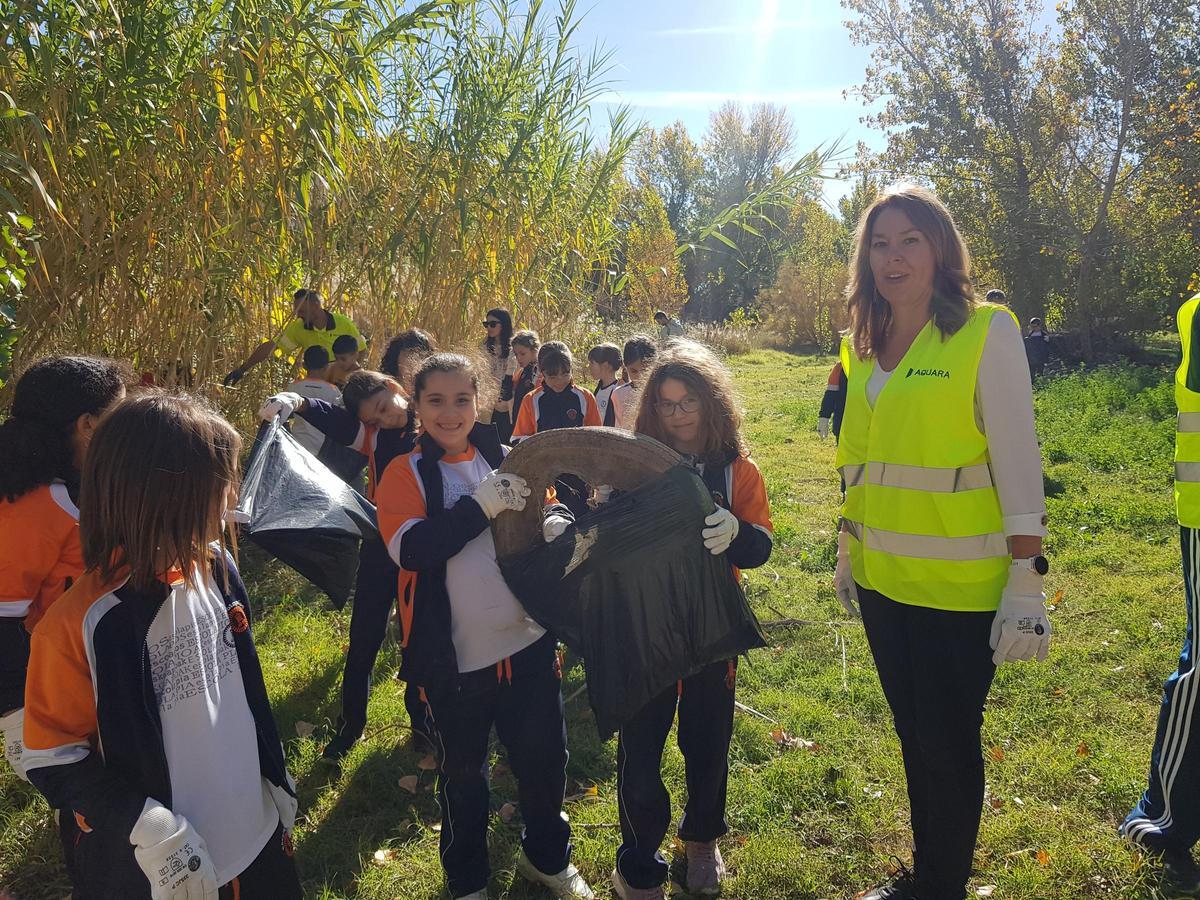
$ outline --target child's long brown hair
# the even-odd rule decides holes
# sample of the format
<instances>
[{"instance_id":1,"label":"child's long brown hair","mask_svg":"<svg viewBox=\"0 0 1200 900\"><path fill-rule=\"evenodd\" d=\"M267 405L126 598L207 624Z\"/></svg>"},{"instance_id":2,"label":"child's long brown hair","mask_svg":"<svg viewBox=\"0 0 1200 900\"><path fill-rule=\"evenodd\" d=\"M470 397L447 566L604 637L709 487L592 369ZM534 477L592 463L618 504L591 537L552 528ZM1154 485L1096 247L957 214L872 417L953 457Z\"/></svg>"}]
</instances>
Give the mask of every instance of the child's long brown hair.
<instances>
[{"instance_id":1,"label":"child's long brown hair","mask_svg":"<svg viewBox=\"0 0 1200 900\"><path fill-rule=\"evenodd\" d=\"M80 534L84 564L108 582L127 566L133 587L151 589L167 566L178 566L187 578L208 555L207 543L221 534L221 499L238 486L240 437L230 424L198 398L156 391L140 394L117 405L96 429L85 461L80 496Z\"/></svg>"},{"instance_id":2,"label":"child's long brown hair","mask_svg":"<svg viewBox=\"0 0 1200 900\"><path fill-rule=\"evenodd\" d=\"M675 339L658 356L640 391L635 430L669 445L669 438L656 407L663 382L670 378L682 382L700 401L705 443L700 457L706 464L724 466L746 452L741 430L742 417L737 404L731 374L710 349L687 339Z\"/></svg>"}]
</instances>

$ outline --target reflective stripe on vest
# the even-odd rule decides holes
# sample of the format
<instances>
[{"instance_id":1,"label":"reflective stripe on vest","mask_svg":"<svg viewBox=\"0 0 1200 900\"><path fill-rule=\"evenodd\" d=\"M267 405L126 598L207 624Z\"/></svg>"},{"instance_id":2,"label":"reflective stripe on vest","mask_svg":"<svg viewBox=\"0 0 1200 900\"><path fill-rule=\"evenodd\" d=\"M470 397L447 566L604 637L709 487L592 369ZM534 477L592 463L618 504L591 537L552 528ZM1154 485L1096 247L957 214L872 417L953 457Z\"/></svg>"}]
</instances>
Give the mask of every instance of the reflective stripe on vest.
<instances>
[{"instance_id":1,"label":"reflective stripe on vest","mask_svg":"<svg viewBox=\"0 0 1200 900\"><path fill-rule=\"evenodd\" d=\"M938 468L894 463L870 462L865 464L843 466L839 470L848 489L866 483L888 487L901 488L940 493L950 493L988 488L994 486L989 463L984 463L971 466L952 468Z\"/></svg>"},{"instance_id":2,"label":"reflective stripe on vest","mask_svg":"<svg viewBox=\"0 0 1200 900\"><path fill-rule=\"evenodd\" d=\"M1003 533L996 533L958 537L948 537L908 534L867 527L858 522L842 519L847 531L866 548L893 555L924 559L955 561L959 562L988 559L1008 555L1007 539Z\"/></svg>"},{"instance_id":3,"label":"reflective stripe on vest","mask_svg":"<svg viewBox=\"0 0 1200 900\"><path fill-rule=\"evenodd\" d=\"M1174 455L1175 465L1174 497L1178 522L1185 527L1200 528L1200 392L1187 388L1188 374L1193 364L1191 340L1194 319L1200 304L1199 294L1182 305L1176 315L1182 353L1181 362L1175 374L1175 397L1178 413Z\"/></svg>"}]
</instances>

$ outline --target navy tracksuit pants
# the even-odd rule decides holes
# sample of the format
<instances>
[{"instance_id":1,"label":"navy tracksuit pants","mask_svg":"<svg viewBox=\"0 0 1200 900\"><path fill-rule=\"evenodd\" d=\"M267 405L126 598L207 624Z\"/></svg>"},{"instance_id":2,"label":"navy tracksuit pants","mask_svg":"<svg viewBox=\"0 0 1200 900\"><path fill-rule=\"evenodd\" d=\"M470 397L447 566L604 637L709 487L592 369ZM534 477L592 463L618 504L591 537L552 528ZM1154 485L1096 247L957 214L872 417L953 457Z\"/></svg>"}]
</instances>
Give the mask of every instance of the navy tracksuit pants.
<instances>
[{"instance_id":1,"label":"navy tracksuit pants","mask_svg":"<svg viewBox=\"0 0 1200 900\"><path fill-rule=\"evenodd\" d=\"M341 728L360 736L365 728L372 673L386 634L390 614L396 602L399 568L391 559L381 540L364 540L361 546L350 628L349 647L343 670ZM424 710L416 685L408 685L405 694L405 704L414 731L423 734Z\"/></svg>"},{"instance_id":2,"label":"navy tracksuit pants","mask_svg":"<svg viewBox=\"0 0 1200 900\"><path fill-rule=\"evenodd\" d=\"M489 818L489 737L493 724L517 782L519 807L524 825L521 837L524 852L537 870L553 876L567 868L571 856L570 827L562 809L566 786L567 740L561 692L561 675L555 638L548 634L499 665L458 675L457 689L426 697L426 724L439 758L438 796L442 811L440 856L452 897L461 897L486 888L489 877L487 834Z\"/></svg>"},{"instance_id":3,"label":"navy tracksuit pants","mask_svg":"<svg viewBox=\"0 0 1200 900\"><path fill-rule=\"evenodd\" d=\"M1120 828L1121 835L1153 850L1189 850L1200 838L1200 726L1197 703L1200 686L1195 668L1194 631L1197 618L1197 589L1200 584L1200 529L1181 527L1180 532L1187 616L1185 636L1177 669L1166 681L1158 720L1147 789Z\"/></svg>"},{"instance_id":4,"label":"navy tracksuit pants","mask_svg":"<svg viewBox=\"0 0 1200 900\"><path fill-rule=\"evenodd\" d=\"M678 711L678 744L684 757L688 797L678 833L684 841L709 842L728 833L725 815L728 775L728 754L733 728L736 661L718 661L659 694L622 726L618 738L618 803L622 840L615 863L623 878L632 887L646 889L665 884L670 869L659 848L671 822L671 799L661 777L662 755L669 732Z\"/></svg>"}]
</instances>

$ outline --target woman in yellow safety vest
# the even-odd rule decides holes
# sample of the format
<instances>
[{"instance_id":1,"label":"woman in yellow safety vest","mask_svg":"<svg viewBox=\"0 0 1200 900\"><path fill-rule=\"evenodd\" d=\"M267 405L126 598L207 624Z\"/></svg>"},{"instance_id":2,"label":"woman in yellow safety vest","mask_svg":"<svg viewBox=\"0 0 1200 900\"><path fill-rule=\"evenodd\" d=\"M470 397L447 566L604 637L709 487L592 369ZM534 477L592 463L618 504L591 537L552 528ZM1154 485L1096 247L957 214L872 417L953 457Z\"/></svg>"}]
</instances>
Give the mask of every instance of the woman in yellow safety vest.
<instances>
[{"instance_id":1,"label":"woman in yellow safety vest","mask_svg":"<svg viewBox=\"0 0 1200 900\"><path fill-rule=\"evenodd\" d=\"M904 184L885 190L860 219L847 291L850 324L840 352L848 390L836 462L846 484L835 583L846 611L861 618L902 747L914 838L913 866L863 895L864 900L963 900L984 799L984 769L980 740L984 706L997 665L1009 660L1045 659L1050 634L1041 579L1049 567L1041 553L1046 521L1040 459L1034 429L1031 386L1019 325L1006 308L976 301L970 279L969 254L947 209L931 192Z\"/></svg>"}]
</instances>

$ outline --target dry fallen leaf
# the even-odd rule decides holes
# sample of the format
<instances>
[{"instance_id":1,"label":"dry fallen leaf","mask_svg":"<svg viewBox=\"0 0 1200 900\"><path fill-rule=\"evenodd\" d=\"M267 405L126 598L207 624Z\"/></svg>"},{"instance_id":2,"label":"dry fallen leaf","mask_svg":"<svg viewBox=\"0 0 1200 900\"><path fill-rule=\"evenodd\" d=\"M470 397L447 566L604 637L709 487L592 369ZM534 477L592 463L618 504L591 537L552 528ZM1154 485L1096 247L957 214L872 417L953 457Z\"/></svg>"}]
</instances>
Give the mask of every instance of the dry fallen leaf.
<instances>
[{"instance_id":1,"label":"dry fallen leaf","mask_svg":"<svg viewBox=\"0 0 1200 900\"><path fill-rule=\"evenodd\" d=\"M373 860L374 864L381 866L385 866L396 858L396 852L394 849L380 849L374 852Z\"/></svg>"},{"instance_id":2,"label":"dry fallen leaf","mask_svg":"<svg viewBox=\"0 0 1200 900\"><path fill-rule=\"evenodd\" d=\"M1054 595L1047 605L1051 608L1055 608L1062 601L1064 594L1063 589L1059 589Z\"/></svg>"},{"instance_id":3,"label":"dry fallen leaf","mask_svg":"<svg viewBox=\"0 0 1200 900\"><path fill-rule=\"evenodd\" d=\"M591 785L576 793L565 798L564 802L574 802L589 799L594 799L598 798L598 786Z\"/></svg>"},{"instance_id":4,"label":"dry fallen leaf","mask_svg":"<svg viewBox=\"0 0 1200 900\"><path fill-rule=\"evenodd\" d=\"M988 756L994 761L999 762L1005 760L1005 754L1002 748L998 746L993 746L989 751Z\"/></svg>"},{"instance_id":5,"label":"dry fallen leaf","mask_svg":"<svg viewBox=\"0 0 1200 900\"><path fill-rule=\"evenodd\" d=\"M989 898L993 896L996 886L994 885L982 885L975 889L975 896L983 898Z\"/></svg>"},{"instance_id":6,"label":"dry fallen leaf","mask_svg":"<svg viewBox=\"0 0 1200 900\"><path fill-rule=\"evenodd\" d=\"M499 815L502 821L507 824L511 822L516 812L516 807L512 802L507 802L499 809Z\"/></svg>"},{"instance_id":7,"label":"dry fallen leaf","mask_svg":"<svg viewBox=\"0 0 1200 900\"><path fill-rule=\"evenodd\" d=\"M415 775L408 775L400 778L398 782L400 788L414 794L416 793L419 780L419 776Z\"/></svg>"},{"instance_id":8,"label":"dry fallen leaf","mask_svg":"<svg viewBox=\"0 0 1200 900\"><path fill-rule=\"evenodd\" d=\"M305 739L311 737L315 730L315 725L305 721L297 721L295 724L295 729L296 733L300 738Z\"/></svg>"},{"instance_id":9,"label":"dry fallen leaf","mask_svg":"<svg viewBox=\"0 0 1200 900\"><path fill-rule=\"evenodd\" d=\"M1085 757L1090 755L1090 750L1086 742L1080 742L1076 750L1076 756Z\"/></svg>"},{"instance_id":10,"label":"dry fallen leaf","mask_svg":"<svg viewBox=\"0 0 1200 900\"><path fill-rule=\"evenodd\" d=\"M436 770L438 766L435 756L432 754L428 754L418 762L418 769L426 771L432 771Z\"/></svg>"},{"instance_id":11,"label":"dry fallen leaf","mask_svg":"<svg viewBox=\"0 0 1200 900\"><path fill-rule=\"evenodd\" d=\"M771 737L782 751L797 749L814 750L819 749L819 743L798 737L791 736L783 728L777 728L771 731Z\"/></svg>"},{"instance_id":12,"label":"dry fallen leaf","mask_svg":"<svg viewBox=\"0 0 1200 900\"><path fill-rule=\"evenodd\" d=\"M1037 851L1036 856L1037 862L1042 866L1048 866L1049 862L1049 856L1046 850L1039 848Z\"/></svg>"}]
</instances>

